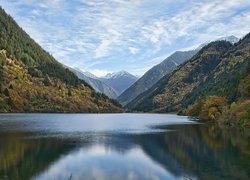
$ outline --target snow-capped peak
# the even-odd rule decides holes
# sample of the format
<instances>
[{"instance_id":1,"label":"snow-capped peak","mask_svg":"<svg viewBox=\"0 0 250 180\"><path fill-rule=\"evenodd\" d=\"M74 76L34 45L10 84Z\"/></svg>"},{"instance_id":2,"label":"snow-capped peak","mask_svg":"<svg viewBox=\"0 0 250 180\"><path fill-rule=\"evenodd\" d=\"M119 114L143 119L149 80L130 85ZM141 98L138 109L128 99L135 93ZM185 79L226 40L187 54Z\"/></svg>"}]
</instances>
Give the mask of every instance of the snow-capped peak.
<instances>
[{"instance_id":1,"label":"snow-capped peak","mask_svg":"<svg viewBox=\"0 0 250 180\"><path fill-rule=\"evenodd\" d=\"M233 44L238 42L239 40L240 39L236 37L232 35L231 36L223 37L216 40L224 40L232 43Z\"/></svg>"},{"instance_id":2,"label":"snow-capped peak","mask_svg":"<svg viewBox=\"0 0 250 180\"><path fill-rule=\"evenodd\" d=\"M240 39L232 35L230 36L229 36L218 38L214 40L206 41L206 42L201 44L201 45L197 47L197 50L200 50L201 49L208 44L214 41L220 41L224 40L229 42L233 44L238 42L239 40Z\"/></svg>"},{"instance_id":3,"label":"snow-capped peak","mask_svg":"<svg viewBox=\"0 0 250 180\"><path fill-rule=\"evenodd\" d=\"M111 73L109 73L105 76L102 78L108 79L112 78L116 78L126 76L133 76L133 75L123 70L122 71Z\"/></svg>"}]
</instances>

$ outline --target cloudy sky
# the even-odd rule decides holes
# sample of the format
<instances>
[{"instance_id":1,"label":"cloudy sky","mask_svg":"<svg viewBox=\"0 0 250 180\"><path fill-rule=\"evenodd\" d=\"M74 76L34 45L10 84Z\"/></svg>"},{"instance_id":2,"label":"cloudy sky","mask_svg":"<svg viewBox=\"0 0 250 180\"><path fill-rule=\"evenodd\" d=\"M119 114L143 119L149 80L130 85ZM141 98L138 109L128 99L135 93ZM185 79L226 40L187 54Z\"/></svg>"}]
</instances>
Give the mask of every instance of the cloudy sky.
<instances>
[{"instance_id":1,"label":"cloudy sky","mask_svg":"<svg viewBox=\"0 0 250 180\"><path fill-rule=\"evenodd\" d=\"M213 40L225 36L234 35L240 38L250 31L250 0L69 0L0 0L0 4L18 23L24 30L59 61L69 66L78 68L89 71L99 76L109 72L124 70L137 75L141 75L150 68L163 60L170 54L177 50L191 49L206 41Z\"/></svg>"}]
</instances>

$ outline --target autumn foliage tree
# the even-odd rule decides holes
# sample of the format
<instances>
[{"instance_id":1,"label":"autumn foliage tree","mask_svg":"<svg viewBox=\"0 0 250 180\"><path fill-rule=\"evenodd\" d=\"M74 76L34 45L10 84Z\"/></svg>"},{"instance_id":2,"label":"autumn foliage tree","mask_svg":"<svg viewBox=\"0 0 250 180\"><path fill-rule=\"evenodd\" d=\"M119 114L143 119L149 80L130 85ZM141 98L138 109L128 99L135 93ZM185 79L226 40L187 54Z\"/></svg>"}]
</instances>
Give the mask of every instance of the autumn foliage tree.
<instances>
[{"instance_id":1,"label":"autumn foliage tree","mask_svg":"<svg viewBox=\"0 0 250 180\"><path fill-rule=\"evenodd\" d=\"M197 116L201 119L207 121L214 121L218 119L222 115L224 107L225 108L226 108L227 102L227 98L225 97L213 96L211 96L206 99L195 104L187 109L187 114L191 116Z\"/></svg>"}]
</instances>

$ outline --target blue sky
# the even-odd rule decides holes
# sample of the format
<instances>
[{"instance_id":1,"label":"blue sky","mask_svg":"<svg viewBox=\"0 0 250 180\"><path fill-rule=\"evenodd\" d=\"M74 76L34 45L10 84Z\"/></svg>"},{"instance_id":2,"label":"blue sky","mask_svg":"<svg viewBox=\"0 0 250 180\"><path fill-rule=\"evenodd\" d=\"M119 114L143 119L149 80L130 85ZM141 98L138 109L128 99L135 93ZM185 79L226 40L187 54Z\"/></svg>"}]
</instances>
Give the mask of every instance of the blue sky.
<instances>
[{"instance_id":1,"label":"blue sky","mask_svg":"<svg viewBox=\"0 0 250 180\"><path fill-rule=\"evenodd\" d=\"M112 72L124 70L137 75L141 75L153 66L159 63L176 50L183 50L192 49L204 42L225 36L234 35L240 38L250 31L250 0L149 0L0 0L0 4L18 23L21 27L45 49L55 57L60 62L72 67L77 67L85 71L89 71L99 76L104 75L108 72Z\"/></svg>"}]
</instances>

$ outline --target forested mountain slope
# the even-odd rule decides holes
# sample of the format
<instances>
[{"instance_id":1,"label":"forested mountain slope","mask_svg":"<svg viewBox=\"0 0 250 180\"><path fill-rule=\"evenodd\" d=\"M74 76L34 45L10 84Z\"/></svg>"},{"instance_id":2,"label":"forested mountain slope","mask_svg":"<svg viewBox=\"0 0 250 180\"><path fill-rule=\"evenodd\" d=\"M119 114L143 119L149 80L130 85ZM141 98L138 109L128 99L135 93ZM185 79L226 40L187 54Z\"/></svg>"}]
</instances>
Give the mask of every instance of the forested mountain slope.
<instances>
[{"instance_id":1,"label":"forested mountain slope","mask_svg":"<svg viewBox=\"0 0 250 180\"><path fill-rule=\"evenodd\" d=\"M105 96L95 92L89 85L79 78L57 61L25 33L10 16L6 14L2 8L0 8L0 65L0 76L1 80L0 87L0 111L3 112L117 112L122 110L118 107L114 103Z\"/></svg>"},{"instance_id":2,"label":"forested mountain slope","mask_svg":"<svg viewBox=\"0 0 250 180\"><path fill-rule=\"evenodd\" d=\"M192 59L181 65L171 73L165 76L156 84L152 88L140 95L125 107L134 111L169 112L174 111L178 111L198 100L204 98L209 95L221 95L229 97L230 101L237 99L238 85L241 79L245 77L247 73L241 73L246 72L245 68L249 61L250 51L249 34L240 41L234 45L225 41L218 41L210 43L199 51Z\"/></svg>"},{"instance_id":3,"label":"forested mountain slope","mask_svg":"<svg viewBox=\"0 0 250 180\"><path fill-rule=\"evenodd\" d=\"M190 59L200 50L205 46L214 41L210 41L202 44L197 48L193 50L185 51L177 51L171 55L159 64L155 66L148 71L135 83L129 88L120 95L117 99L122 105L126 105L139 95L149 89L155 84L164 76L172 71L179 65ZM230 42L234 44L240 40L237 37L233 36L225 36L227 37L222 37L216 40L216 41L223 40Z\"/></svg>"},{"instance_id":4,"label":"forested mountain slope","mask_svg":"<svg viewBox=\"0 0 250 180\"><path fill-rule=\"evenodd\" d=\"M192 50L190 51L177 51L164 60L164 61L157 65L152 68L148 71L137 81L130 87L121 94L117 99L121 104L125 105L132 101L135 98L140 94L151 88L151 87L165 75L171 72L176 67L192 57L193 56L199 51L197 50Z\"/></svg>"},{"instance_id":5,"label":"forested mountain slope","mask_svg":"<svg viewBox=\"0 0 250 180\"><path fill-rule=\"evenodd\" d=\"M246 78L250 73L250 34L249 34L236 44L228 51L221 57L221 61L208 79L198 87L196 88L184 98L183 104L186 106L198 100L196 99L202 99L205 97L213 95L222 96L226 96L229 102L235 101L241 97L239 86L242 80Z\"/></svg>"}]
</instances>

